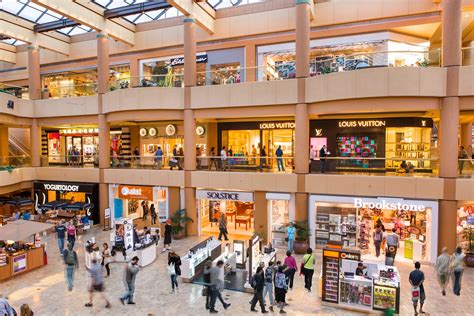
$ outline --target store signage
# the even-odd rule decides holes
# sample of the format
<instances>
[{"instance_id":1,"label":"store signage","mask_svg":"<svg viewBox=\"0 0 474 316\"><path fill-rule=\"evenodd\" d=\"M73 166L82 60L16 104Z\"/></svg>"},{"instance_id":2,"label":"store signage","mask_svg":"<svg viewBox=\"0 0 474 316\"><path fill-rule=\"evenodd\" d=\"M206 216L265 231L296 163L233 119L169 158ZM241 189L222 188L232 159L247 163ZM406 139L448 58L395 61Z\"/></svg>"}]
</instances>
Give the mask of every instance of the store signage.
<instances>
[{"instance_id":1,"label":"store signage","mask_svg":"<svg viewBox=\"0 0 474 316\"><path fill-rule=\"evenodd\" d=\"M315 129L315 136L318 137L322 136L323 134L323 129Z\"/></svg>"},{"instance_id":2,"label":"store signage","mask_svg":"<svg viewBox=\"0 0 474 316\"><path fill-rule=\"evenodd\" d=\"M19 255L13 258L13 274L17 274L26 270L27 268L27 255L25 254L21 254L23 255Z\"/></svg>"},{"instance_id":3,"label":"store signage","mask_svg":"<svg viewBox=\"0 0 474 316\"><path fill-rule=\"evenodd\" d=\"M141 128L139 131L140 136L144 137L145 136L146 136L148 132L146 128Z\"/></svg>"},{"instance_id":4,"label":"store signage","mask_svg":"<svg viewBox=\"0 0 474 316\"><path fill-rule=\"evenodd\" d=\"M119 185L118 190L119 194L119 198L126 199L146 200L151 201L153 200L153 191L152 187L139 186L135 186Z\"/></svg>"},{"instance_id":5,"label":"store signage","mask_svg":"<svg viewBox=\"0 0 474 316\"><path fill-rule=\"evenodd\" d=\"M44 185L44 189L49 191L53 191L72 192L79 192L79 185L59 184L52 184L46 183L42 185Z\"/></svg>"},{"instance_id":6,"label":"store signage","mask_svg":"<svg viewBox=\"0 0 474 316\"><path fill-rule=\"evenodd\" d=\"M354 207L357 208L383 209L387 210L408 211L426 211L426 206L422 205L411 204L398 201L399 202L386 201L385 199L377 200L376 202L370 201L371 202L366 202L359 198L354 198Z\"/></svg>"},{"instance_id":7,"label":"store signage","mask_svg":"<svg viewBox=\"0 0 474 316\"><path fill-rule=\"evenodd\" d=\"M166 126L165 132L167 136L174 136L176 133L176 126L172 124L170 124Z\"/></svg>"},{"instance_id":8,"label":"store signage","mask_svg":"<svg viewBox=\"0 0 474 316\"><path fill-rule=\"evenodd\" d=\"M343 259L359 261L361 256L356 253L342 252L340 254L340 258Z\"/></svg>"},{"instance_id":9,"label":"store signage","mask_svg":"<svg viewBox=\"0 0 474 316\"><path fill-rule=\"evenodd\" d=\"M106 219L110 218L111 214L111 212L110 208L105 208L104 213L104 218Z\"/></svg>"},{"instance_id":10,"label":"store signage","mask_svg":"<svg viewBox=\"0 0 474 316\"><path fill-rule=\"evenodd\" d=\"M198 199L217 200L229 200L233 201L252 202L254 201L253 194L254 193L248 192L239 192L219 191L197 190L196 193L196 198Z\"/></svg>"},{"instance_id":11,"label":"store signage","mask_svg":"<svg viewBox=\"0 0 474 316\"><path fill-rule=\"evenodd\" d=\"M349 121L339 121L338 123L338 127L342 128L353 127L385 127L386 125L386 121L384 120L353 120Z\"/></svg>"},{"instance_id":12,"label":"store signage","mask_svg":"<svg viewBox=\"0 0 474 316\"><path fill-rule=\"evenodd\" d=\"M197 126L196 129L196 134L199 136L201 136L205 134L205 127L203 126Z\"/></svg>"},{"instance_id":13,"label":"store signage","mask_svg":"<svg viewBox=\"0 0 474 316\"><path fill-rule=\"evenodd\" d=\"M267 122L265 123L261 123L260 122L259 127L261 130L270 129L294 129L295 127L295 122Z\"/></svg>"},{"instance_id":14,"label":"store signage","mask_svg":"<svg viewBox=\"0 0 474 316\"><path fill-rule=\"evenodd\" d=\"M170 59L170 65L173 66L179 66L184 65L184 57L176 57L178 58L174 58ZM200 55L196 56L196 63L207 63L208 61L208 55L206 54L204 55Z\"/></svg>"},{"instance_id":15,"label":"store signage","mask_svg":"<svg viewBox=\"0 0 474 316\"><path fill-rule=\"evenodd\" d=\"M150 128L148 132L150 136L154 137L155 136L157 135L157 131L156 128Z\"/></svg>"}]
</instances>

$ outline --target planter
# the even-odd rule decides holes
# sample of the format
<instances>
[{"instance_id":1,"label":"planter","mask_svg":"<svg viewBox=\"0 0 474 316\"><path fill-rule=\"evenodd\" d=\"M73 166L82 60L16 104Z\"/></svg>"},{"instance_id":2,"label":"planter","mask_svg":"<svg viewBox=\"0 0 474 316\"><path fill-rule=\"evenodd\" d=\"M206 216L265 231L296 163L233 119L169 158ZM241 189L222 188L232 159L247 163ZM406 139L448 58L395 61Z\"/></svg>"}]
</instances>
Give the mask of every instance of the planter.
<instances>
[{"instance_id":1,"label":"planter","mask_svg":"<svg viewBox=\"0 0 474 316\"><path fill-rule=\"evenodd\" d=\"M185 237L185 231L184 229L182 230L177 233L172 233L172 238L176 240L177 240L181 239Z\"/></svg>"},{"instance_id":2,"label":"planter","mask_svg":"<svg viewBox=\"0 0 474 316\"><path fill-rule=\"evenodd\" d=\"M464 261L466 265L466 266L470 267L474 267L474 253L467 253L464 255L466 255L464 259Z\"/></svg>"},{"instance_id":3,"label":"planter","mask_svg":"<svg viewBox=\"0 0 474 316\"><path fill-rule=\"evenodd\" d=\"M295 240L294 246L294 250L296 254L306 254L308 247L309 247L307 241L301 241Z\"/></svg>"}]
</instances>

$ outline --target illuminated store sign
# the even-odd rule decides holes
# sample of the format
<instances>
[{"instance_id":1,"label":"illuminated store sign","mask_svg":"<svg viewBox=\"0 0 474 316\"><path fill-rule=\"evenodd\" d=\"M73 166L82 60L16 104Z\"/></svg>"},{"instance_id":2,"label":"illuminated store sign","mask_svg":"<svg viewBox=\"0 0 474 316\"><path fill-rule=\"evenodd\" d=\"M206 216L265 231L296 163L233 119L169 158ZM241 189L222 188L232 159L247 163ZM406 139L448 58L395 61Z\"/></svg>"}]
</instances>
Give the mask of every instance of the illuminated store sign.
<instances>
[{"instance_id":1,"label":"illuminated store sign","mask_svg":"<svg viewBox=\"0 0 474 316\"><path fill-rule=\"evenodd\" d=\"M44 185L44 189L49 191L53 191L72 192L79 192L79 185L59 184L53 184L45 183Z\"/></svg>"},{"instance_id":2,"label":"illuminated store sign","mask_svg":"<svg viewBox=\"0 0 474 316\"><path fill-rule=\"evenodd\" d=\"M258 127L262 130L269 129L294 129L295 127L295 123L293 122L268 122L264 123L260 123Z\"/></svg>"},{"instance_id":3,"label":"illuminated store sign","mask_svg":"<svg viewBox=\"0 0 474 316\"><path fill-rule=\"evenodd\" d=\"M196 190L196 199L219 200L229 200L233 201L254 202L253 193L249 192L243 192L223 191L219 191L211 190L213 191L205 190Z\"/></svg>"},{"instance_id":4,"label":"illuminated store sign","mask_svg":"<svg viewBox=\"0 0 474 316\"><path fill-rule=\"evenodd\" d=\"M170 59L170 65L173 66L179 66L184 65L184 57L176 57L178 58L174 58ZM204 55L200 55L196 56L196 63L207 63L208 61L208 55L206 54Z\"/></svg>"},{"instance_id":5,"label":"illuminated store sign","mask_svg":"<svg viewBox=\"0 0 474 316\"><path fill-rule=\"evenodd\" d=\"M383 199L378 200L375 202L372 201L368 202L364 201L360 198L354 198L354 207L357 208L381 209L387 210L408 211L425 211L426 207L423 205L418 205L405 203L402 201L394 202Z\"/></svg>"},{"instance_id":6,"label":"illuminated store sign","mask_svg":"<svg viewBox=\"0 0 474 316\"><path fill-rule=\"evenodd\" d=\"M349 121L339 121L338 123L338 127L342 128L353 127L385 127L386 125L386 121L384 120L353 120Z\"/></svg>"}]
</instances>

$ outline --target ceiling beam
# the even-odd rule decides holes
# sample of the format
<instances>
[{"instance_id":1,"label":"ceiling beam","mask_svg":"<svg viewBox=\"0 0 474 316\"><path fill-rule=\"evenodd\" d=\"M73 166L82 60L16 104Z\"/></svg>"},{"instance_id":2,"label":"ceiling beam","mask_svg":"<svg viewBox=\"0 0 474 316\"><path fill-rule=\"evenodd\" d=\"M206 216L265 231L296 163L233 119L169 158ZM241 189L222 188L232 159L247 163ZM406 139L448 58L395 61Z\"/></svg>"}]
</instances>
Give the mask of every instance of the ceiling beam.
<instances>
[{"instance_id":1,"label":"ceiling beam","mask_svg":"<svg viewBox=\"0 0 474 316\"><path fill-rule=\"evenodd\" d=\"M108 20L98 13L72 1L56 0L32 0L34 3L44 7L52 11L62 15L79 23L87 26L99 32L102 32L118 40L131 45L135 44L135 33L111 20Z\"/></svg>"},{"instance_id":2,"label":"ceiling beam","mask_svg":"<svg viewBox=\"0 0 474 316\"><path fill-rule=\"evenodd\" d=\"M90 0L72 0L76 3L102 16L103 16L104 12L104 8L96 3ZM120 25L133 32L135 32L136 31L135 24L125 19L121 18L116 18L112 21Z\"/></svg>"},{"instance_id":3,"label":"ceiling beam","mask_svg":"<svg viewBox=\"0 0 474 316\"><path fill-rule=\"evenodd\" d=\"M11 51L0 48L0 61L4 61L6 62L15 64L16 62L16 53Z\"/></svg>"},{"instance_id":4,"label":"ceiling beam","mask_svg":"<svg viewBox=\"0 0 474 316\"><path fill-rule=\"evenodd\" d=\"M68 43L46 35L41 33L36 33L31 29L26 28L22 26L22 19L19 19L3 12L0 12L0 34L22 41L27 43L66 55L70 55L70 47Z\"/></svg>"},{"instance_id":5,"label":"ceiling beam","mask_svg":"<svg viewBox=\"0 0 474 316\"><path fill-rule=\"evenodd\" d=\"M151 1L120 7L112 9L106 9L104 12L104 18L116 18L140 13L147 12L155 10L166 9L172 7L166 0L151 0Z\"/></svg>"},{"instance_id":6,"label":"ceiling beam","mask_svg":"<svg viewBox=\"0 0 474 316\"><path fill-rule=\"evenodd\" d=\"M168 0L168 3L177 9L186 16L191 16L195 19L197 24L210 34L214 34L214 30L215 10L211 10L211 14L202 8L202 7L192 0ZM213 12L214 16L211 15Z\"/></svg>"},{"instance_id":7,"label":"ceiling beam","mask_svg":"<svg viewBox=\"0 0 474 316\"><path fill-rule=\"evenodd\" d=\"M55 21L44 23L38 24L34 26L34 31L37 32L44 32L56 30L61 29L67 27L73 27L81 24L73 20L69 19L65 18L67 19L63 19Z\"/></svg>"}]
</instances>

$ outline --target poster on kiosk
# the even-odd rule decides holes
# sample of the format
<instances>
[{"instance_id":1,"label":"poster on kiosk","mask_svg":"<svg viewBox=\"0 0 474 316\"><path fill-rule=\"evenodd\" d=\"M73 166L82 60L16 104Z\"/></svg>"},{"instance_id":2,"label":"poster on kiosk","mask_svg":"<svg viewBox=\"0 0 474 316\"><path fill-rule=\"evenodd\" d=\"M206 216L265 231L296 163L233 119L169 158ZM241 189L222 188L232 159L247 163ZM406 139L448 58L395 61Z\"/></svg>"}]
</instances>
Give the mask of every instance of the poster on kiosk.
<instances>
[{"instance_id":1,"label":"poster on kiosk","mask_svg":"<svg viewBox=\"0 0 474 316\"><path fill-rule=\"evenodd\" d=\"M113 239L114 244L114 248L120 251L132 249L133 251L133 224L131 219L125 218L119 218L114 221L115 226L114 241Z\"/></svg>"}]
</instances>

